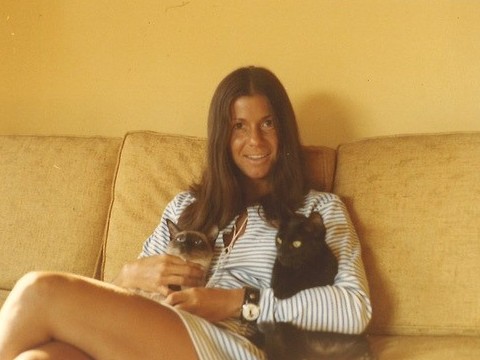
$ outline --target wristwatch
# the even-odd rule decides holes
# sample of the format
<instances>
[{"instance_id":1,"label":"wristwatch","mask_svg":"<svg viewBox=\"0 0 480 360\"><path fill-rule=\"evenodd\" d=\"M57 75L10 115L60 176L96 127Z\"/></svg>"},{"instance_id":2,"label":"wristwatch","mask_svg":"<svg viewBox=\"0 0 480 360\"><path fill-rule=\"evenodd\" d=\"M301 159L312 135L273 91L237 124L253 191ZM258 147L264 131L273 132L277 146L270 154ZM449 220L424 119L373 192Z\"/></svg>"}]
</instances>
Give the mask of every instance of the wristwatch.
<instances>
[{"instance_id":1,"label":"wristwatch","mask_svg":"<svg viewBox=\"0 0 480 360\"><path fill-rule=\"evenodd\" d=\"M253 322L257 320L260 314L259 302L260 298L260 291L257 289L249 287L244 287L245 291L244 300L241 311L241 315L240 317L243 322Z\"/></svg>"}]
</instances>

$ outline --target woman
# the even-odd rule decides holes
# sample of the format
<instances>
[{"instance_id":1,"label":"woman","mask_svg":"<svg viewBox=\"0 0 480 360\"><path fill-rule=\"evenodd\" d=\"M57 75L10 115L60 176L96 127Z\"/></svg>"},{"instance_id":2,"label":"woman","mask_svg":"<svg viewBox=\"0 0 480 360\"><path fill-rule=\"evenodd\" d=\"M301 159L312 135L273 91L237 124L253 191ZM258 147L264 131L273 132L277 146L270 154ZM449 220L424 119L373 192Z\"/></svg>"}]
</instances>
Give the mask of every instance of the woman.
<instances>
[{"instance_id":1,"label":"woman","mask_svg":"<svg viewBox=\"0 0 480 360\"><path fill-rule=\"evenodd\" d=\"M308 190L304 179L301 148L295 116L286 91L274 74L264 68L246 67L232 72L218 86L211 102L208 124L208 162L201 181L191 187L190 191L179 194L168 204L158 227L145 243L140 258L125 265L112 285L68 274L46 273L30 273L21 279L11 293L0 313L0 359L200 359L264 359L264 353L249 340L255 333L258 324L276 321L288 321L306 329L352 333L362 333L371 318L371 309L358 240L343 204L335 195ZM284 300L275 299L269 285L276 250L274 242L276 230L271 221L281 218L283 211L294 211L307 215L315 211L322 215L327 229L327 241L340 262L334 286L309 289ZM182 227L206 232L216 225L220 230L215 245L215 254L208 276L207 287L202 286L203 272L200 266L163 253L168 241L167 218ZM136 295L128 288L159 292L166 296L164 306ZM167 285L193 286L185 290L173 292Z\"/></svg>"}]
</instances>

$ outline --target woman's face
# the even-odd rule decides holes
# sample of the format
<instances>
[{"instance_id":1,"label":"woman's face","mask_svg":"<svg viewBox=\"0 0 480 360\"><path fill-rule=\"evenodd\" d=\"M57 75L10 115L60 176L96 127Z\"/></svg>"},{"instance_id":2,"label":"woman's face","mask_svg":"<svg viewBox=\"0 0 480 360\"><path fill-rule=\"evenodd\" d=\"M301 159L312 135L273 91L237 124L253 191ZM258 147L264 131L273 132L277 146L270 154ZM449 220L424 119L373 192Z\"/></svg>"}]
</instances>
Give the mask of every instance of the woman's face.
<instances>
[{"instance_id":1,"label":"woman's face","mask_svg":"<svg viewBox=\"0 0 480 360\"><path fill-rule=\"evenodd\" d=\"M266 179L273 166L277 159L278 151L278 139L273 110L268 99L264 95L240 96L233 104L231 112L231 125L232 129L230 143L230 147L233 160L236 165L249 181L250 185L257 186L257 190L261 190L258 186L266 185Z\"/></svg>"}]
</instances>

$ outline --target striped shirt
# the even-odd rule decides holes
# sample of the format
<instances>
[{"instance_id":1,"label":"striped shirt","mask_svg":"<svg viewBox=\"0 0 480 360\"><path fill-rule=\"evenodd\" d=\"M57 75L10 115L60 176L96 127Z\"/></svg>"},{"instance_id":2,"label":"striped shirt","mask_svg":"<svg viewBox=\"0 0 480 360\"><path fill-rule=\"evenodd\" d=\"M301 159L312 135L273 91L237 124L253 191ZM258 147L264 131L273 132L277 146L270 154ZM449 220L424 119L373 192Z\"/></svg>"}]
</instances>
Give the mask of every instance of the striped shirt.
<instances>
[{"instance_id":1,"label":"striped shirt","mask_svg":"<svg viewBox=\"0 0 480 360\"><path fill-rule=\"evenodd\" d=\"M287 299L276 299L270 286L272 270L276 255L275 238L277 230L265 221L259 204L247 208L248 221L244 233L239 237L231 251L227 253L222 240L224 234L230 234L238 217L232 219L231 223L219 232L214 248L215 253L207 277L207 287L234 288L248 286L260 289L260 315L256 323L275 322L289 322L308 330L336 332L355 334L361 333L366 327L371 317L371 307L367 282L361 256L360 244L354 228L343 203L335 194L312 191L306 196L303 206L296 212L307 216L314 212L320 213L326 227L326 241L338 259L338 273L335 278L334 285L313 288L302 291ZM176 310L186 326L201 360L224 359L266 359L264 352L251 343L247 338L256 332L256 324L244 324L238 319L229 319L216 323L211 323L202 318L180 310ZM190 193L184 192L179 194L167 205L159 225L144 244L141 257L164 253L169 239L169 234L165 219L169 219L176 223L183 210L195 200Z\"/></svg>"}]
</instances>

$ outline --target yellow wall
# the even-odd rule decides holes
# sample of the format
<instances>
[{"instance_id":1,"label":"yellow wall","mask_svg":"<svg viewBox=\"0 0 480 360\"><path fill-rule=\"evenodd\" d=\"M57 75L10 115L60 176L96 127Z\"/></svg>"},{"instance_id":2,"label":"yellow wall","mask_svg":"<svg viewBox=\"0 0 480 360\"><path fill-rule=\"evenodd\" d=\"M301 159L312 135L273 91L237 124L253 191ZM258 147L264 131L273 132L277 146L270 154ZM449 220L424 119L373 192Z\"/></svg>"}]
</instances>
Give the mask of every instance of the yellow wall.
<instances>
[{"instance_id":1,"label":"yellow wall","mask_svg":"<svg viewBox=\"0 0 480 360\"><path fill-rule=\"evenodd\" d=\"M127 130L143 129L202 136L206 134L205 120L209 101L215 86L222 77L239 66L253 64L267 66L278 75L289 91L298 116L304 143L331 145L364 137L390 134L480 130L480 0L189 0L148 0L138 1L116 0L1 0L0 8L0 134L92 134L122 136Z\"/></svg>"}]
</instances>

